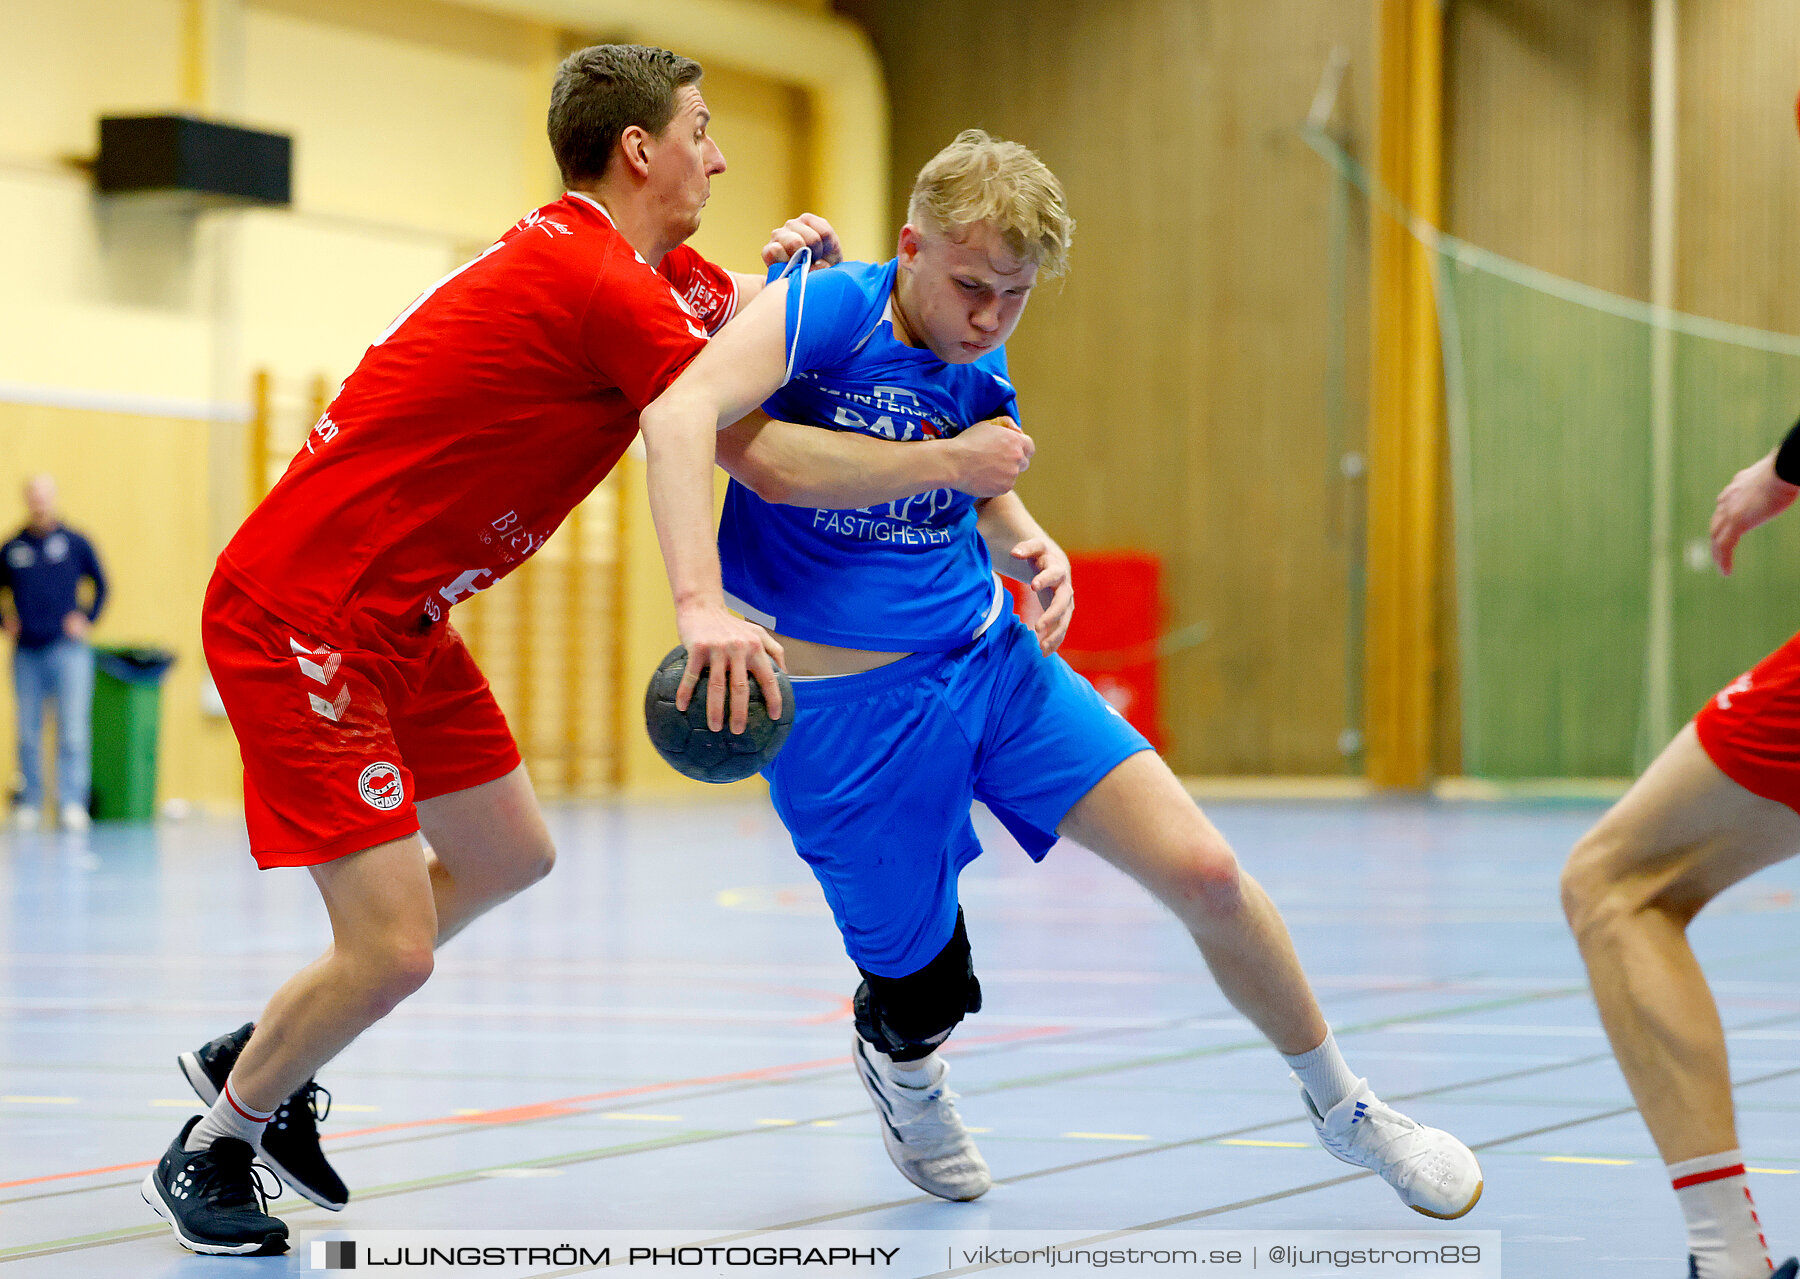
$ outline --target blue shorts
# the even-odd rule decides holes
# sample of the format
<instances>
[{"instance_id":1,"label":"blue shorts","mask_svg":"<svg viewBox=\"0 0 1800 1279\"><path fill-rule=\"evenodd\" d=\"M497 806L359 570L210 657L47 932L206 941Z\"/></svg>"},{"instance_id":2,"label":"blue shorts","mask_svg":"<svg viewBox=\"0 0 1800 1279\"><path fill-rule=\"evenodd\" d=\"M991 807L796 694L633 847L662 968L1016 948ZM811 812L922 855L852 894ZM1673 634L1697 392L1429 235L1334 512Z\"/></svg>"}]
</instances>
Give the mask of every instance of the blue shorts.
<instances>
[{"instance_id":1,"label":"blue shorts","mask_svg":"<svg viewBox=\"0 0 1800 1279\"><path fill-rule=\"evenodd\" d=\"M1121 761L1152 746L1059 656L1042 656L1033 632L1009 613L980 638L949 652L916 654L867 673L795 683L796 722L781 752L766 770L775 808L822 887L851 957L865 971L893 978L912 974L933 959L952 937L957 911L956 875L982 851L971 822L971 800L984 802L1034 859L1040 861L1057 839L1056 829L1075 804Z\"/></svg>"}]
</instances>

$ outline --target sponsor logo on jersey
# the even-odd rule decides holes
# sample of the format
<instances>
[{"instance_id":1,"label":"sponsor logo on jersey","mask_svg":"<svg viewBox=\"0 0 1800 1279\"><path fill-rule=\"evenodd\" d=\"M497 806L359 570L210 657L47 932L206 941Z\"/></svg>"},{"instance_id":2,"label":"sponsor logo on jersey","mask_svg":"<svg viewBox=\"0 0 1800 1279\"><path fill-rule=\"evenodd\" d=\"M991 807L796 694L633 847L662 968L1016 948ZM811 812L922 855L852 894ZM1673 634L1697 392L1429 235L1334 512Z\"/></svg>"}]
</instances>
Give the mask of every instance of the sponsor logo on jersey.
<instances>
[{"instance_id":1,"label":"sponsor logo on jersey","mask_svg":"<svg viewBox=\"0 0 1800 1279\"><path fill-rule=\"evenodd\" d=\"M7 547L7 558L9 566L14 569L23 569L31 567L35 563L36 555L34 550L29 544L22 542L16 542Z\"/></svg>"},{"instance_id":2,"label":"sponsor logo on jersey","mask_svg":"<svg viewBox=\"0 0 1800 1279\"><path fill-rule=\"evenodd\" d=\"M1732 696L1747 693L1753 689L1751 674L1746 673L1728 685L1717 695L1715 701L1720 710L1729 710L1732 706Z\"/></svg>"},{"instance_id":3,"label":"sponsor logo on jersey","mask_svg":"<svg viewBox=\"0 0 1800 1279\"><path fill-rule=\"evenodd\" d=\"M70 546L67 538L61 531L51 535L44 543L44 555L47 562L52 564L61 562L68 557Z\"/></svg>"},{"instance_id":4,"label":"sponsor logo on jersey","mask_svg":"<svg viewBox=\"0 0 1800 1279\"><path fill-rule=\"evenodd\" d=\"M382 811L391 811L399 807L404 800L404 788L402 776L394 764L384 761L378 761L365 768L359 778L359 791L363 800L372 807Z\"/></svg>"},{"instance_id":5,"label":"sponsor logo on jersey","mask_svg":"<svg viewBox=\"0 0 1800 1279\"><path fill-rule=\"evenodd\" d=\"M525 215L516 225L516 229L523 231L540 230L553 240L559 235L570 236L574 234L567 225L545 216L541 210L535 210Z\"/></svg>"},{"instance_id":6,"label":"sponsor logo on jersey","mask_svg":"<svg viewBox=\"0 0 1800 1279\"><path fill-rule=\"evenodd\" d=\"M691 281L685 294L676 294L684 307L710 327L716 329L728 317L732 299L730 294L713 286L707 279L697 275Z\"/></svg>"}]
</instances>

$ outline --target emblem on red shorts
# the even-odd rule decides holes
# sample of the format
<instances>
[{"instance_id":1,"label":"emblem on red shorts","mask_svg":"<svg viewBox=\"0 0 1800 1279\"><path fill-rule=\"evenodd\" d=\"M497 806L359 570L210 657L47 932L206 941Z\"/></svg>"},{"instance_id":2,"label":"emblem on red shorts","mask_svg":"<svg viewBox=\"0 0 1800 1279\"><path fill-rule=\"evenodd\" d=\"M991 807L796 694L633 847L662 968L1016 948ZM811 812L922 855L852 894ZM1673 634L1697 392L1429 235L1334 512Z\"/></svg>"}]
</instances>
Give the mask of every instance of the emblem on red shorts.
<instances>
[{"instance_id":1,"label":"emblem on red shorts","mask_svg":"<svg viewBox=\"0 0 1800 1279\"><path fill-rule=\"evenodd\" d=\"M401 774L395 765L382 761L370 765L363 770L359 778L359 790L364 801L378 810L390 811L400 806L404 799L404 789Z\"/></svg>"}]
</instances>

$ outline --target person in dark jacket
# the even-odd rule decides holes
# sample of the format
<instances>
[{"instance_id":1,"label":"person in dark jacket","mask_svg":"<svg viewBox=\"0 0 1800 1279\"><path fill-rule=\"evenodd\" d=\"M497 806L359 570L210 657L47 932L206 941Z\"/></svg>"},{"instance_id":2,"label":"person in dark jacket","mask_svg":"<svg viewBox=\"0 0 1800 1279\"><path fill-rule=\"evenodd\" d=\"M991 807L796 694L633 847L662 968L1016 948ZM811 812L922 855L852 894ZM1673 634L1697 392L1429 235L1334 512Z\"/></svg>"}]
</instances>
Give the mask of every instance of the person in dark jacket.
<instances>
[{"instance_id":1,"label":"person in dark jacket","mask_svg":"<svg viewBox=\"0 0 1800 1279\"><path fill-rule=\"evenodd\" d=\"M28 480L24 492L29 518L24 528L0 549L0 590L10 594L10 608L0 599L0 624L15 641L14 676L18 717L18 764L24 782L13 812L14 825L27 830L41 824L45 801L41 755L42 726L46 700L56 701L58 726L57 784L63 828L82 831L89 823L90 725L94 664L87 637L104 604L107 586L97 555L87 538L59 521L55 480L46 474ZM78 597L82 578L92 581L92 597L84 607Z\"/></svg>"}]
</instances>

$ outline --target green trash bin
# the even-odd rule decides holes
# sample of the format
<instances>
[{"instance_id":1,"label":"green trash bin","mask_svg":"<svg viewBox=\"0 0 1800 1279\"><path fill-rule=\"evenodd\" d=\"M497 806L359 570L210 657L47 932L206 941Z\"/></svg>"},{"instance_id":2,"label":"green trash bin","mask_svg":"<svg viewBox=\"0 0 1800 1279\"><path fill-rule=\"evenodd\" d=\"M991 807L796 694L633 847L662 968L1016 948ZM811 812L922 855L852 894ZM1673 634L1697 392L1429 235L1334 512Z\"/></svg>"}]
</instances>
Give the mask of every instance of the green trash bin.
<instances>
[{"instance_id":1,"label":"green trash bin","mask_svg":"<svg viewBox=\"0 0 1800 1279\"><path fill-rule=\"evenodd\" d=\"M91 747L92 777L91 812L96 819L148 821L155 816L157 749L161 682L175 655L164 650L144 647L96 646Z\"/></svg>"}]
</instances>

